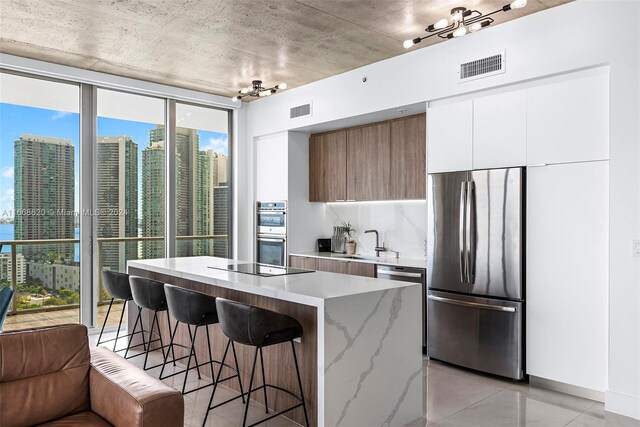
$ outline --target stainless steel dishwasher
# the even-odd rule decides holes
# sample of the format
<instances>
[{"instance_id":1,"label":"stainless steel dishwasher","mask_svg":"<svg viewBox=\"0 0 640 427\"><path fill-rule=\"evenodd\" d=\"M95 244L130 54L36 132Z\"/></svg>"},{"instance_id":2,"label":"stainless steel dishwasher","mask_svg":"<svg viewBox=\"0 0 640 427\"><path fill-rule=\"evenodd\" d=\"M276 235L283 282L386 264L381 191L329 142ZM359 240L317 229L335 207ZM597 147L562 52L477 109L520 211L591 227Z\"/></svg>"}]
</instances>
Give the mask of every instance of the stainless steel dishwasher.
<instances>
[{"instance_id":1,"label":"stainless steel dishwasher","mask_svg":"<svg viewBox=\"0 0 640 427\"><path fill-rule=\"evenodd\" d=\"M426 270L421 268L404 267L385 265L377 265L377 278L382 279L394 280L406 282L419 283L422 285L422 338L423 354L427 354L426 339L427 334L426 319Z\"/></svg>"}]
</instances>

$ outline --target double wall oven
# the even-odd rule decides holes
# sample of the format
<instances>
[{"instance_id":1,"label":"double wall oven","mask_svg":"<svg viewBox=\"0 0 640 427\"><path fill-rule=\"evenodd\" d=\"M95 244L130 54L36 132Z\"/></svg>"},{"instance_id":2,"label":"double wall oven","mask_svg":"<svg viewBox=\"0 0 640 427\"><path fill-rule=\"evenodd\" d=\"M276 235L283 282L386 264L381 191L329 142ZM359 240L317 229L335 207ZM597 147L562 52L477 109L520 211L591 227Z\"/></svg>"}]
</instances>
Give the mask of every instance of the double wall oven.
<instances>
[{"instance_id":1,"label":"double wall oven","mask_svg":"<svg viewBox=\"0 0 640 427\"><path fill-rule=\"evenodd\" d=\"M256 211L256 259L258 263L279 266L287 266L287 216L286 201L258 201Z\"/></svg>"}]
</instances>

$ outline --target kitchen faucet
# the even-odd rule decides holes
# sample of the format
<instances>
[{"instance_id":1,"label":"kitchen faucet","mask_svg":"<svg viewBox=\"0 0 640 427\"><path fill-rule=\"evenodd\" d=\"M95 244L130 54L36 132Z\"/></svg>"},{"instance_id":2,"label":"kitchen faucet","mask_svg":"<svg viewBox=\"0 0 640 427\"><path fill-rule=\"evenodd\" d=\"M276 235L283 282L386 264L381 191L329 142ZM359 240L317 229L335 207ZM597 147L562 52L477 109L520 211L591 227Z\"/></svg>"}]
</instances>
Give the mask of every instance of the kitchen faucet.
<instances>
[{"instance_id":1,"label":"kitchen faucet","mask_svg":"<svg viewBox=\"0 0 640 427\"><path fill-rule=\"evenodd\" d=\"M364 233L375 233L376 237L376 243L375 248L376 256L378 257L380 256L380 252L383 252L387 250L384 246L384 242L382 246L379 246L379 234L377 230L365 230Z\"/></svg>"}]
</instances>

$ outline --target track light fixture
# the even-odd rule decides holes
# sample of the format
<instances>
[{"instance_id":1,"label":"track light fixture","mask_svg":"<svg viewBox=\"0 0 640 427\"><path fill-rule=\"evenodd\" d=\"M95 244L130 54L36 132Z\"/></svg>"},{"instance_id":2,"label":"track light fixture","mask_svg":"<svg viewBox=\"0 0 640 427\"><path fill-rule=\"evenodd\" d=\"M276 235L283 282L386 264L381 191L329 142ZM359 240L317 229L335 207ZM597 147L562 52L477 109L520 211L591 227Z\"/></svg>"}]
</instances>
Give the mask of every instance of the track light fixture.
<instances>
[{"instance_id":1,"label":"track light fixture","mask_svg":"<svg viewBox=\"0 0 640 427\"><path fill-rule=\"evenodd\" d=\"M232 101L237 101L241 100L244 96L263 97L268 96L275 93L279 90L283 90L287 88L286 83L281 83L274 86L270 88L266 88L262 86L262 80L253 80L251 85L241 89L242 90L238 91L239 95L232 97Z\"/></svg>"},{"instance_id":2,"label":"track light fixture","mask_svg":"<svg viewBox=\"0 0 640 427\"><path fill-rule=\"evenodd\" d=\"M424 30L431 34L423 37L418 37L404 41L403 46L408 49L425 39L433 36L437 36L446 39L461 37L465 35L469 32L474 32L490 25L494 20L490 16L500 12L506 12L513 9L523 8L527 5L527 0L514 0L510 3L497 10L485 15L476 10L470 10L464 7L458 7L451 9L451 13L449 18L444 18L430 25Z\"/></svg>"}]
</instances>

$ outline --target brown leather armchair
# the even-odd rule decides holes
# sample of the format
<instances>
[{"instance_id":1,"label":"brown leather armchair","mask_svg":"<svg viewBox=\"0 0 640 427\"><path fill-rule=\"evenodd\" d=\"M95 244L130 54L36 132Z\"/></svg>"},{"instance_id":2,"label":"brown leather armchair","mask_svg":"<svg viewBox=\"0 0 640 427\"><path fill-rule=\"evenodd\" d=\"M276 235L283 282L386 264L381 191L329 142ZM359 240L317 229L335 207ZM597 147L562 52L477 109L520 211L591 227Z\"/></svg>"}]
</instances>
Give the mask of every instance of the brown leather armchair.
<instances>
[{"instance_id":1,"label":"brown leather armchair","mask_svg":"<svg viewBox=\"0 0 640 427\"><path fill-rule=\"evenodd\" d=\"M53 327L0 333L0 426L5 427L41 424L51 425L122 426L182 426L184 421L184 403L181 393L147 374L119 356L104 348L89 349L86 327L81 325L64 325Z\"/></svg>"}]
</instances>

